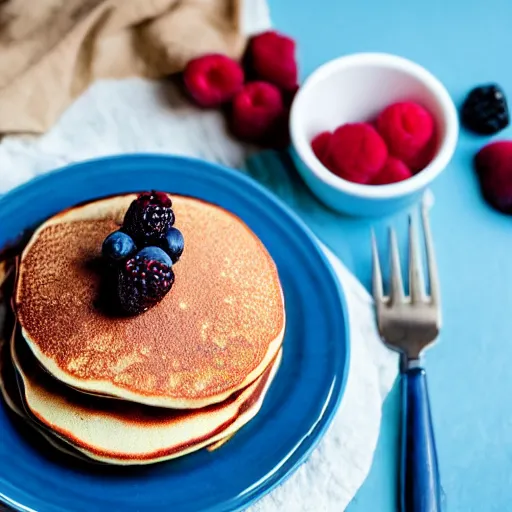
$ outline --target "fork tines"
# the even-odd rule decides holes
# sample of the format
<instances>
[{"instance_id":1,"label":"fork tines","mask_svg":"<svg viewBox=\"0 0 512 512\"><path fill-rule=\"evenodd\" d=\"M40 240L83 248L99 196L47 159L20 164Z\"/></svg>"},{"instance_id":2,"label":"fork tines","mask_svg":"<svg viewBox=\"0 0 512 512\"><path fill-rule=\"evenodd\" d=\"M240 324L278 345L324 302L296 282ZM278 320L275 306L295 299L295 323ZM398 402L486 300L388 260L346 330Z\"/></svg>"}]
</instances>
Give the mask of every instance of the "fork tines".
<instances>
[{"instance_id":1,"label":"fork tines","mask_svg":"<svg viewBox=\"0 0 512 512\"><path fill-rule=\"evenodd\" d=\"M372 230L373 274L373 293L375 301L386 303L390 305L408 302L413 303L429 303L439 307L439 284L432 238L428 216L427 207L423 205L421 214L422 220L430 288L430 295L427 295L418 245L417 229L413 218L409 215L409 295L405 295L402 277L399 253L395 229L389 228L390 258L390 287L389 296L384 295L382 274L379 259L375 234Z\"/></svg>"}]
</instances>

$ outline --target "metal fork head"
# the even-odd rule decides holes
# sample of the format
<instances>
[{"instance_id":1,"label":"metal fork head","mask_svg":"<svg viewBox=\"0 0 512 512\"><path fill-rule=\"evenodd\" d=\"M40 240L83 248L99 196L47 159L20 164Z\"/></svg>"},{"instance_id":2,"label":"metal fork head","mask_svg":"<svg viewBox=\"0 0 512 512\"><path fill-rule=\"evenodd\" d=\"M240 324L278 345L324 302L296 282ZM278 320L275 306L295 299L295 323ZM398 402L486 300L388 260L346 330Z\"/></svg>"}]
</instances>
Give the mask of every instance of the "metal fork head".
<instances>
[{"instance_id":1,"label":"metal fork head","mask_svg":"<svg viewBox=\"0 0 512 512\"><path fill-rule=\"evenodd\" d=\"M373 295L375 300L378 326L380 334L384 341L393 348L402 352L408 360L419 359L422 351L437 338L441 323L439 282L432 238L428 216L427 207L423 204L422 209L423 232L425 240L426 256L430 287L430 295L426 291L418 245L416 229L414 220L409 217L409 293L405 294L402 278L397 240L394 230L390 228L390 258L391 262L389 295L385 295L375 233L372 234L373 270Z\"/></svg>"}]
</instances>

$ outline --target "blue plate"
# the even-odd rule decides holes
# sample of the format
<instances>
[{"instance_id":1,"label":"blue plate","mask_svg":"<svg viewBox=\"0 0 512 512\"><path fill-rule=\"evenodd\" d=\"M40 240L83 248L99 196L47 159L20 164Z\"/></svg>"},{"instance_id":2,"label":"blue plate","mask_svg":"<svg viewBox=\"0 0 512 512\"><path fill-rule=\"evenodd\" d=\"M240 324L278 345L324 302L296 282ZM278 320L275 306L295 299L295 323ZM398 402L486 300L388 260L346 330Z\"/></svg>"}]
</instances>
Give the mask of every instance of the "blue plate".
<instances>
[{"instance_id":1,"label":"blue plate","mask_svg":"<svg viewBox=\"0 0 512 512\"><path fill-rule=\"evenodd\" d=\"M301 221L264 189L240 173L197 160L153 155L135 155L102 159L82 163L39 177L0 198L0 248L14 240L24 230L36 225L53 214L77 203L109 195L153 188L196 197L219 205L241 217L261 239L277 264L284 291L287 317L283 362L260 413L227 444L212 454L204 450L170 462L144 467L95 467L64 458L44 448L34 432L27 432L8 415L5 404L0 404L0 500L19 510L55 511L172 510L181 512L202 511L217 512L243 509L272 489L293 472L314 448L332 419L342 396L348 371L349 353L346 306L333 271L311 234Z\"/></svg>"}]
</instances>

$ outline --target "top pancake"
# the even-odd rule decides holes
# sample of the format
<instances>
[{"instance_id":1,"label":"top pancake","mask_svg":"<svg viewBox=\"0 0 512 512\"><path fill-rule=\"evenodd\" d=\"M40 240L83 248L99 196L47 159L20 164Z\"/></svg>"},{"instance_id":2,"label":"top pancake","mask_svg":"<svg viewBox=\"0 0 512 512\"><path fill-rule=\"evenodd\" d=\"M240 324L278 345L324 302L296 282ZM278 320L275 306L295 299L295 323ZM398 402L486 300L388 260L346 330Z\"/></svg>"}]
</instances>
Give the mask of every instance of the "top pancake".
<instances>
[{"instance_id":1,"label":"top pancake","mask_svg":"<svg viewBox=\"0 0 512 512\"><path fill-rule=\"evenodd\" d=\"M185 252L175 267L176 281L170 293L157 305L139 316L122 318L109 316L97 305L101 281L98 268L102 242L106 235L118 228L126 210L135 196L129 195L100 200L62 212L43 224L34 234L22 255L15 297L16 312L23 336L41 364L60 381L83 391L109 395L145 404L173 408L197 408L219 402L256 379L274 358L282 342L285 322L283 298L276 268L270 256L254 233L238 218L217 206L187 197L172 197L177 220L176 225L185 235Z\"/></svg>"}]
</instances>

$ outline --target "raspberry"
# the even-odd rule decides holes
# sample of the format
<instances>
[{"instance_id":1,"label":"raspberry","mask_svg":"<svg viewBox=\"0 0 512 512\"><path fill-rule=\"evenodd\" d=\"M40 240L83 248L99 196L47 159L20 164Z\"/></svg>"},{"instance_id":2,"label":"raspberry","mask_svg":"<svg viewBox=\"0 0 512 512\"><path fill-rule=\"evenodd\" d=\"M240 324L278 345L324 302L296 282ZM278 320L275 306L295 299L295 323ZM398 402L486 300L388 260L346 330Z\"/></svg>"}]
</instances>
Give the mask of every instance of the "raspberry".
<instances>
[{"instance_id":1,"label":"raspberry","mask_svg":"<svg viewBox=\"0 0 512 512\"><path fill-rule=\"evenodd\" d=\"M142 247L160 239L170 227L174 224L175 218L172 208L172 200L164 193L152 191L142 193L132 202L125 215L122 230L124 232L131 236L139 247Z\"/></svg>"},{"instance_id":2,"label":"raspberry","mask_svg":"<svg viewBox=\"0 0 512 512\"><path fill-rule=\"evenodd\" d=\"M120 306L125 313L132 315L140 314L160 302L171 289L174 282L174 274L171 268L160 261L151 259L147 259L139 254L134 257L126 261L125 265L118 272L117 292Z\"/></svg>"},{"instance_id":3,"label":"raspberry","mask_svg":"<svg viewBox=\"0 0 512 512\"><path fill-rule=\"evenodd\" d=\"M390 156L387 160L382 169L375 178L370 182L374 185L384 185L394 183L405 180L412 177L412 173L404 163L398 159Z\"/></svg>"},{"instance_id":4,"label":"raspberry","mask_svg":"<svg viewBox=\"0 0 512 512\"><path fill-rule=\"evenodd\" d=\"M269 130L261 140L261 144L269 148L285 150L290 143L289 120L289 110L284 110L282 114L275 120Z\"/></svg>"},{"instance_id":5,"label":"raspberry","mask_svg":"<svg viewBox=\"0 0 512 512\"><path fill-rule=\"evenodd\" d=\"M355 123L353 124L346 124L336 129L332 135L326 158L327 167L334 173L342 178L355 183L366 184L372 181L383 167L388 155L386 146L382 138L371 125L364 123Z\"/></svg>"},{"instance_id":6,"label":"raspberry","mask_svg":"<svg viewBox=\"0 0 512 512\"><path fill-rule=\"evenodd\" d=\"M475 165L480 182L482 193L485 199L495 208L500 211L508 214L512 214L512 141L498 141L489 144L482 148L477 154L475 158Z\"/></svg>"},{"instance_id":7,"label":"raspberry","mask_svg":"<svg viewBox=\"0 0 512 512\"><path fill-rule=\"evenodd\" d=\"M285 105L286 108L290 109L297 93L298 93L299 89L299 85L297 84L292 88L288 90L284 90L282 91L283 101Z\"/></svg>"},{"instance_id":8,"label":"raspberry","mask_svg":"<svg viewBox=\"0 0 512 512\"><path fill-rule=\"evenodd\" d=\"M424 108L418 104L413 102L400 102L389 106L381 112L377 119L377 128L380 134L386 142L388 146L389 153L399 159L412 168L421 152L425 149L433 137L434 133L434 121L432 115Z\"/></svg>"},{"instance_id":9,"label":"raspberry","mask_svg":"<svg viewBox=\"0 0 512 512\"><path fill-rule=\"evenodd\" d=\"M186 89L194 101L199 105L203 107L215 107L231 100L236 93L242 88L244 81L244 73L239 63L226 56L219 54L208 54L189 61L184 71L184 81Z\"/></svg>"},{"instance_id":10,"label":"raspberry","mask_svg":"<svg viewBox=\"0 0 512 512\"><path fill-rule=\"evenodd\" d=\"M329 144L332 137L332 133L328 131L324 131L319 134L312 140L311 145L313 151L315 155L318 159L324 166L328 167L327 158L329 151Z\"/></svg>"},{"instance_id":11,"label":"raspberry","mask_svg":"<svg viewBox=\"0 0 512 512\"><path fill-rule=\"evenodd\" d=\"M437 143L436 135L434 132L434 135L426 146L414 156L414 158L409 159L408 166L414 175L426 167L431 162L434 157L436 151Z\"/></svg>"},{"instance_id":12,"label":"raspberry","mask_svg":"<svg viewBox=\"0 0 512 512\"><path fill-rule=\"evenodd\" d=\"M287 91L282 91L282 98L284 106L283 112L273 124L268 136L262 142L268 146L275 149L286 149L290 143L290 139L289 122L291 106L294 98L298 90L298 85L294 88Z\"/></svg>"},{"instance_id":13,"label":"raspberry","mask_svg":"<svg viewBox=\"0 0 512 512\"><path fill-rule=\"evenodd\" d=\"M274 86L268 83L262 82L252 82L246 84L243 88L234 98L232 105L232 113L231 124L233 133L242 140L257 142L269 137L270 133L285 111L280 91Z\"/></svg>"},{"instance_id":14,"label":"raspberry","mask_svg":"<svg viewBox=\"0 0 512 512\"><path fill-rule=\"evenodd\" d=\"M468 95L462 107L461 114L461 120L468 129L479 134L486 135L492 135L504 129L510 123L507 102L505 96L501 88L495 84L489 84L474 88Z\"/></svg>"},{"instance_id":15,"label":"raspberry","mask_svg":"<svg viewBox=\"0 0 512 512\"><path fill-rule=\"evenodd\" d=\"M293 90L297 88L297 77L298 73L295 55L295 41L289 37L274 31L267 31L252 38L249 44L247 60L248 64L256 79L267 81L284 90Z\"/></svg>"}]
</instances>

